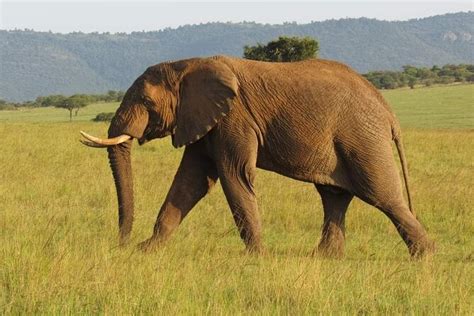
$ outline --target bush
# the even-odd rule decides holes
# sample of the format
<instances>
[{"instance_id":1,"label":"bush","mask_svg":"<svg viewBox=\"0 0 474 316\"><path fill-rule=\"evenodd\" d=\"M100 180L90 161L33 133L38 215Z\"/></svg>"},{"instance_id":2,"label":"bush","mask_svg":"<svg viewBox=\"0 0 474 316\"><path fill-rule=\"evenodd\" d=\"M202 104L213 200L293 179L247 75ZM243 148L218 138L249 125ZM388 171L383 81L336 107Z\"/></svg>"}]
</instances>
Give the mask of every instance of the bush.
<instances>
[{"instance_id":1,"label":"bush","mask_svg":"<svg viewBox=\"0 0 474 316\"><path fill-rule=\"evenodd\" d=\"M455 82L455 78L447 76L441 76L443 77L439 77L439 79L435 81L436 83L445 84L450 84Z\"/></svg>"},{"instance_id":2,"label":"bush","mask_svg":"<svg viewBox=\"0 0 474 316\"><path fill-rule=\"evenodd\" d=\"M113 112L104 112L97 114L97 116L91 121L98 122L110 122L114 116L115 113Z\"/></svg>"},{"instance_id":3,"label":"bush","mask_svg":"<svg viewBox=\"0 0 474 316\"><path fill-rule=\"evenodd\" d=\"M304 60L314 58L316 58L319 50L319 43L314 39L310 37L293 37L281 36L276 40L274 40L265 45L260 44L260 43L255 46L244 46L244 58L254 60L278 62L291 62Z\"/></svg>"},{"instance_id":4,"label":"bush","mask_svg":"<svg viewBox=\"0 0 474 316\"><path fill-rule=\"evenodd\" d=\"M431 79L427 79L424 81L424 85L427 87L429 87L433 85L434 81Z\"/></svg>"}]
</instances>

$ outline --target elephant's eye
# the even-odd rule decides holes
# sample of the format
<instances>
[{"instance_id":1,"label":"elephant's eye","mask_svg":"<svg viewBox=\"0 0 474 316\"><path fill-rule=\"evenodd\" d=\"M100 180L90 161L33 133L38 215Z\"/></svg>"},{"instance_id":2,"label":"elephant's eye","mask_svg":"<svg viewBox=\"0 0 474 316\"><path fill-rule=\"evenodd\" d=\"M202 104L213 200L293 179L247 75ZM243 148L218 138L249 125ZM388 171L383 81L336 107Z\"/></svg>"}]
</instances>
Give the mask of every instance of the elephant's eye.
<instances>
[{"instance_id":1,"label":"elephant's eye","mask_svg":"<svg viewBox=\"0 0 474 316\"><path fill-rule=\"evenodd\" d=\"M143 100L143 104L147 107L151 108L153 105L153 103L148 98L144 98Z\"/></svg>"}]
</instances>

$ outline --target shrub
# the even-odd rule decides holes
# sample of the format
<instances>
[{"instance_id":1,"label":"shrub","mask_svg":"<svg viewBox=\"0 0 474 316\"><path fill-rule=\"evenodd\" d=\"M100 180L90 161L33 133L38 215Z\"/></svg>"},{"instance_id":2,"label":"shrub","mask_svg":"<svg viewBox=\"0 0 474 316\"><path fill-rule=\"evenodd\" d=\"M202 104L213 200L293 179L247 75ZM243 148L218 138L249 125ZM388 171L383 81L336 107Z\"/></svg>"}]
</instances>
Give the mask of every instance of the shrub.
<instances>
[{"instance_id":1,"label":"shrub","mask_svg":"<svg viewBox=\"0 0 474 316\"><path fill-rule=\"evenodd\" d=\"M314 39L310 37L293 37L281 36L276 40L271 41L265 45L260 44L260 43L255 46L244 46L244 58L248 59L265 61L280 62L291 62L304 60L314 58L316 58L319 50L319 43Z\"/></svg>"},{"instance_id":2,"label":"shrub","mask_svg":"<svg viewBox=\"0 0 474 316\"><path fill-rule=\"evenodd\" d=\"M115 113L113 112L104 112L97 114L97 116L91 121L98 122L110 122L114 116Z\"/></svg>"}]
</instances>

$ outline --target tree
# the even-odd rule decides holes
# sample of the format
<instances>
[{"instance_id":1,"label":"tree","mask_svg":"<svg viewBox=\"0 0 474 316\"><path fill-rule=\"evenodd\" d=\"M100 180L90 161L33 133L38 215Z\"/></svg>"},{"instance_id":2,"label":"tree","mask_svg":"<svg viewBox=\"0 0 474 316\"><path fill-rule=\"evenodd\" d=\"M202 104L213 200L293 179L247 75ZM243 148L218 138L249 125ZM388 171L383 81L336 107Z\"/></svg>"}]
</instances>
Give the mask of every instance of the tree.
<instances>
[{"instance_id":1,"label":"tree","mask_svg":"<svg viewBox=\"0 0 474 316\"><path fill-rule=\"evenodd\" d=\"M68 110L70 114L69 117L70 117L70 121L72 121L72 114L75 109L76 111L76 116L79 109L80 109L88 105L89 101L86 95L83 95L77 94L66 98L65 98L61 101L55 104L54 106L58 108L63 108Z\"/></svg>"},{"instance_id":2,"label":"tree","mask_svg":"<svg viewBox=\"0 0 474 316\"><path fill-rule=\"evenodd\" d=\"M431 69L432 72L437 74L441 69L439 66L435 65L433 65Z\"/></svg>"},{"instance_id":3,"label":"tree","mask_svg":"<svg viewBox=\"0 0 474 316\"><path fill-rule=\"evenodd\" d=\"M380 83L381 81L382 88L387 89L394 89L398 87L397 83L393 76L392 72L388 72L388 70L381 78Z\"/></svg>"},{"instance_id":4,"label":"tree","mask_svg":"<svg viewBox=\"0 0 474 316\"><path fill-rule=\"evenodd\" d=\"M66 97L62 95L51 95L47 96L41 96L36 98L35 102L37 106L42 107L56 106L58 104L62 102L66 99Z\"/></svg>"},{"instance_id":5,"label":"tree","mask_svg":"<svg viewBox=\"0 0 474 316\"><path fill-rule=\"evenodd\" d=\"M117 100L117 91L111 90L110 89L107 93L106 97L106 101L109 102L113 102Z\"/></svg>"},{"instance_id":6,"label":"tree","mask_svg":"<svg viewBox=\"0 0 474 316\"><path fill-rule=\"evenodd\" d=\"M417 72L419 70L415 67L410 65L407 65L403 66L403 72L409 76L413 77L417 77Z\"/></svg>"},{"instance_id":7,"label":"tree","mask_svg":"<svg viewBox=\"0 0 474 316\"><path fill-rule=\"evenodd\" d=\"M123 91L118 91L117 95L117 99L116 101L120 102L122 101L125 94L125 92Z\"/></svg>"},{"instance_id":8,"label":"tree","mask_svg":"<svg viewBox=\"0 0 474 316\"><path fill-rule=\"evenodd\" d=\"M319 43L314 39L310 37L291 37L281 36L276 40L270 41L266 46L259 43L255 46L244 46L244 58L255 60L279 62L290 62L299 61L312 58L316 58L319 50Z\"/></svg>"}]
</instances>

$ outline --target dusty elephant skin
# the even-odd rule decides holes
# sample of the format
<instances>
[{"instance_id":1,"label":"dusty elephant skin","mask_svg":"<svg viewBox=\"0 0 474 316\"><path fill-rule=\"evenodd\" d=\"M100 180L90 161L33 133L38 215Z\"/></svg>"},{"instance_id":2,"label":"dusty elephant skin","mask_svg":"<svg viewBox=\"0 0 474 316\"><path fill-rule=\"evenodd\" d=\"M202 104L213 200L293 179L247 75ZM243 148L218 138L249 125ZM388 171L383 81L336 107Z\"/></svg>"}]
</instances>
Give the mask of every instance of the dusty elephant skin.
<instances>
[{"instance_id":1,"label":"dusty elephant skin","mask_svg":"<svg viewBox=\"0 0 474 316\"><path fill-rule=\"evenodd\" d=\"M387 215L396 227L412 256L419 256L432 250L433 244L411 210L406 164L399 125L389 106L375 88L358 74L340 63L320 59L294 63L268 63L220 56L209 58L199 58L159 64L148 68L129 88L110 125L108 139L103 140L84 134L86 145L107 148L118 195L120 240L125 243L132 229L134 207L131 163L130 159L132 139L136 137L141 145L153 139L171 136L174 147L187 146L170 189L158 215L152 237L140 245L145 249L152 249L168 238L198 201L205 196L219 178L241 237L248 250L254 252L262 252L261 225L253 183L256 168L266 169L302 181L314 183L321 197L324 210L323 232L317 251L330 256L343 256L345 212L354 196L374 206ZM402 187L392 152L392 141L398 149L408 194L408 206L404 199Z\"/></svg>"}]
</instances>

